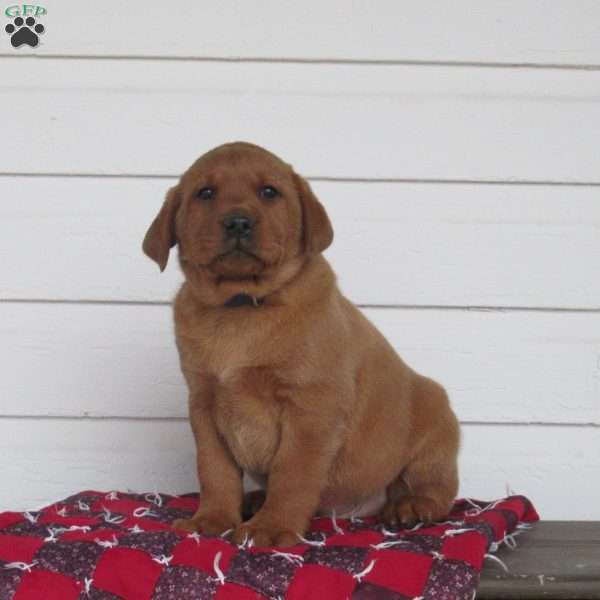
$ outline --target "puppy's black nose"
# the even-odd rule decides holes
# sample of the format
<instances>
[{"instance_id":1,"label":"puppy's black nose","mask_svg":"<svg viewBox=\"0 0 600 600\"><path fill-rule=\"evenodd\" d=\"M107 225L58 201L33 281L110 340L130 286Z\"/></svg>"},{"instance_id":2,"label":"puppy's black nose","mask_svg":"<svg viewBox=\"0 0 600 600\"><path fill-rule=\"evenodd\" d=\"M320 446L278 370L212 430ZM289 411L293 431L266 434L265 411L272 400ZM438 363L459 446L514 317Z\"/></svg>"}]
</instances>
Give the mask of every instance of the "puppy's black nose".
<instances>
[{"instance_id":1,"label":"puppy's black nose","mask_svg":"<svg viewBox=\"0 0 600 600\"><path fill-rule=\"evenodd\" d=\"M249 217L237 214L225 216L223 223L223 227L227 237L240 239L249 237L252 231L253 223Z\"/></svg>"}]
</instances>

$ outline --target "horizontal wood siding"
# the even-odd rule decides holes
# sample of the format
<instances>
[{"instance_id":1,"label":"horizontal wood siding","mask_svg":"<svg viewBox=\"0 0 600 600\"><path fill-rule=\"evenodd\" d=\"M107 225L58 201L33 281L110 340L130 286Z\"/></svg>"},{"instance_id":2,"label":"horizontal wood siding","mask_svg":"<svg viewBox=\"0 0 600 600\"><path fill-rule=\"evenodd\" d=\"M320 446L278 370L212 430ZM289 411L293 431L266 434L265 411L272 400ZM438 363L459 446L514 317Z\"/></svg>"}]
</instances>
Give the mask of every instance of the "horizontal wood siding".
<instances>
[{"instance_id":1,"label":"horizontal wood siding","mask_svg":"<svg viewBox=\"0 0 600 600\"><path fill-rule=\"evenodd\" d=\"M363 305L528 307L600 309L600 278L589 275L600 271L600 190L592 187L554 186L499 186L315 181L314 188L328 210L335 227L335 242L327 254L338 274L341 286L353 301ZM163 275L140 251L142 237L175 179L36 177L0 177L0 240L4 276L0 281L0 298L7 299L169 301L182 278L175 259Z\"/></svg>"},{"instance_id":2,"label":"horizontal wood siding","mask_svg":"<svg viewBox=\"0 0 600 600\"><path fill-rule=\"evenodd\" d=\"M127 60L39 59L23 57L3 59L0 103L10 108L10 117L2 123L7 142L0 147L0 172L29 173L177 175L201 152L224 141L251 140L278 152L305 174L314 177L439 180L592 182L600 185L600 155L597 151L600 116L600 71L426 67L422 66L204 62L198 63Z\"/></svg>"},{"instance_id":3,"label":"horizontal wood siding","mask_svg":"<svg viewBox=\"0 0 600 600\"><path fill-rule=\"evenodd\" d=\"M3 506L18 509L37 507L83 489L186 492L197 490L192 437L188 423L183 420L101 419L5 419L0 420L0 451L4 461L2 490L0 497ZM510 490L533 498L543 518L556 519L565 514L566 505L571 519L596 519L600 496L597 485L597 466L600 460L600 428L493 425L464 425L461 456L461 495L484 499L502 497ZM573 502L574 489L587 502Z\"/></svg>"},{"instance_id":4,"label":"horizontal wood siding","mask_svg":"<svg viewBox=\"0 0 600 600\"><path fill-rule=\"evenodd\" d=\"M446 310L371 308L364 310L411 366L445 383L461 420L478 422L600 424L600 321L595 314L566 312ZM0 361L7 369L0 381L0 397L13 399L0 408L3 415L72 416L184 417L187 413L187 396L174 344L171 311L168 306L141 305L40 303L1 303L1 330L4 343L0 348Z\"/></svg>"},{"instance_id":5,"label":"horizontal wood siding","mask_svg":"<svg viewBox=\"0 0 600 600\"><path fill-rule=\"evenodd\" d=\"M451 1L391 0L339 2L279 0L275 2L240 2L236 0L179 0L176 4L135 0L114 4L91 2L70 3L59 0L44 0L48 13L42 20L48 29L37 48L20 47L19 54L83 56L141 56L156 60L173 58L198 59L209 57L220 59L401 61L422 61L502 64L581 65L599 65L600 43L597 33L598 5L594 0L579 0L575 3L563 0L488 0L484 4L463 0ZM12 49L6 44L4 53L13 56Z\"/></svg>"},{"instance_id":6,"label":"horizontal wood siding","mask_svg":"<svg viewBox=\"0 0 600 600\"><path fill-rule=\"evenodd\" d=\"M141 239L169 187L196 156L221 142L244 139L268 146L308 177L332 218L337 237L328 254L345 293L364 310L408 362L446 385L462 424L461 494L494 499L510 489L530 496L545 519L600 519L600 152L600 4L592 0L492 0L486 3L405 1L255 2L183 0L174 4L134 0L118 4L47 1L40 46L13 49L6 34L0 48L2 131L0 150L0 467L0 510L33 508L84 488L185 491L196 489L193 442L186 420L186 395L175 352L169 303L182 279L174 259L163 276L141 252Z\"/></svg>"}]
</instances>

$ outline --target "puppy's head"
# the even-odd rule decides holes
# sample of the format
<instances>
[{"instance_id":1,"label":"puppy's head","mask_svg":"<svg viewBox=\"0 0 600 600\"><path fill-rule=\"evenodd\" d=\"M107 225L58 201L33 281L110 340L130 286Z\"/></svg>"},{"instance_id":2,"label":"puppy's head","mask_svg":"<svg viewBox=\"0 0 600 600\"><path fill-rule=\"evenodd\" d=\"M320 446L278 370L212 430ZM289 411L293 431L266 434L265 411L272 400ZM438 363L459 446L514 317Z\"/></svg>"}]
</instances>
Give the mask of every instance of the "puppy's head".
<instances>
[{"instance_id":1,"label":"puppy's head","mask_svg":"<svg viewBox=\"0 0 600 600\"><path fill-rule=\"evenodd\" d=\"M187 279L204 301L211 304L222 304L234 294L243 293L255 296L263 296L273 291L292 277L301 267L307 256L321 252L331 244L333 234L330 222L324 209L312 192L308 182L295 173L291 167L269 152L255 145L238 142L217 147L199 158L182 176L178 184L169 191L162 207L146 234L143 245L144 252L164 270L172 246L178 245L180 263Z\"/></svg>"}]
</instances>

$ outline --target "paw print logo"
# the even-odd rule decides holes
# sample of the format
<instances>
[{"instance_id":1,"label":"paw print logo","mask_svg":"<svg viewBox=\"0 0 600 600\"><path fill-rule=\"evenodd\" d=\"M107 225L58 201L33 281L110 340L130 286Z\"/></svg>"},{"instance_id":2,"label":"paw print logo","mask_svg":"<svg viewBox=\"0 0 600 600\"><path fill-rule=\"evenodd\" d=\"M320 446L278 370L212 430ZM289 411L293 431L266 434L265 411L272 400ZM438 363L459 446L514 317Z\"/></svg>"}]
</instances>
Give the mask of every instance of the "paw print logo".
<instances>
[{"instance_id":1,"label":"paw print logo","mask_svg":"<svg viewBox=\"0 0 600 600\"><path fill-rule=\"evenodd\" d=\"M38 34L41 34L46 30L42 24L37 24L34 18L30 16L25 20L21 17L16 17L13 22L6 25L5 30L7 34L11 35L10 39L12 46L16 48L24 44L35 48L39 42L39 38Z\"/></svg>"}]
</instances>

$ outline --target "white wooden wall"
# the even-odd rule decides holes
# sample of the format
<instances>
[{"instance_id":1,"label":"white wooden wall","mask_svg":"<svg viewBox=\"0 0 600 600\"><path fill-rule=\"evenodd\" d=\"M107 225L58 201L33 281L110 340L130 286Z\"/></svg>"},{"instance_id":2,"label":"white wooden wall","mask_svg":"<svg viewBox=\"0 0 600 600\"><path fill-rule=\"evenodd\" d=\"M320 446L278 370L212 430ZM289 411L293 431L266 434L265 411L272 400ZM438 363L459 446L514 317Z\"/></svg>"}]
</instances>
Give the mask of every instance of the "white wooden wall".
<instances>
[{"instance_id":1,"label":"white wooden wall","mask_svg":"<svg viewBox=\"0 0 600 600\"><path fill-rule=\"evenodd\" d=\"M329 255L345 291L376 322L410 364L446 384L463 425L462 494L488 499L505 495L507 486L532 498L544 518L600 519L600 12L597 1L509 0L468 1L328 0L129 2L69 2L46 1L45 33L38 49L12 49L5 35L0 48L0 105L2 121L0 156L0 509L36 507L83 488L188 491L196 489L193 442L186 420L186 394L178 368L168 304L181 278L173 262L164 276L139 250L143 234L177 175L200 153L224 141L243 139L267 146L309 177L332 217L337 237Z\"/></svg>"}]
</instances>

